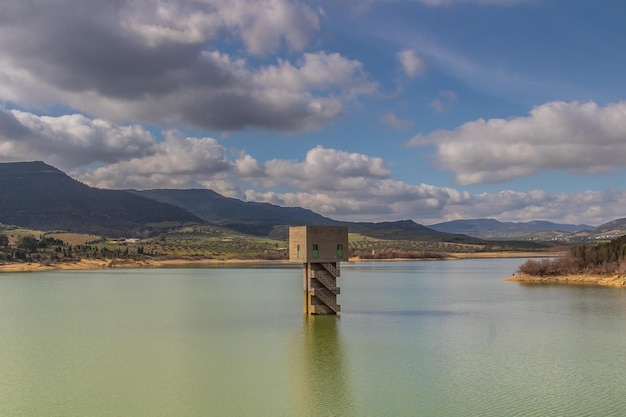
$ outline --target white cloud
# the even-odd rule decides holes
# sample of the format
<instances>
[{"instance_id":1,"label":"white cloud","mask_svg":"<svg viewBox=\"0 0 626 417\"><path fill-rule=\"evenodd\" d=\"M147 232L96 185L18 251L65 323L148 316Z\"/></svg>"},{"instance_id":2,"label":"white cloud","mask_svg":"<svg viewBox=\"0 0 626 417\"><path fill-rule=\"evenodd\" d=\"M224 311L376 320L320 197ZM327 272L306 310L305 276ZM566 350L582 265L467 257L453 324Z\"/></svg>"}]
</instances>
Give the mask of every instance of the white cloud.
<instances>
[{"instance_id":1,"label":"white cloud","mask_svg":"<svg viewBox=\"0 0 626 417\"><path fill-rule=\"evenodd\" d=\"M103 188L182 188L197 187L203 182L224 179L233 168L232 162L228 161L225 156L225 149L212 138L181 138L171 131L164 141L154 144L154 152L147 156L134 158L100 167L92 170L88 169L79 174L79 179L92 186Z\"/></svg>"},{"instance_id":2,"label":"white cloud","mask_svg":"<svg viewBox=\"0 0 626 417\"><path fill-rule=\"evenodd\" d=\"M601 173L626 167L626 101L601 106L593 102L550 102L534 108L529 116L510 119L478 120L466 123L452 131L443 130L413 137L408 143L410 147L431 142L437 146L436 160L441 167L455 172L457 181L461 184L468 184L501 182L547 170L565 170L574 172Z\"/></svg>"},{"instance_id":3,"label":"white cloud","mask_svg":"<svg viewBox=\"0 0 626 417\"><path fill-rule=\"evenodd\" d=\"M346 186L347 180L341 189L316 190L280 193L274 192L260 192L253 190L246 190L245 195L248 200L267 202L284 206L297 206L307 208L323 215L342 220L361 221L384 221L413 218L419 221L430 218L440 218L444 205L455 191L423 184L418 186L409 185L397 180L387 179L367 179L362 182L363 187L352 187Z\"/></svg>"},{"instance_id":4,"label":"white cloud","mask_svg":"<svg viewBox=\"0 0 626 417\"><path fill-rule=\"evenodd\" d=\"M216 12L200 7L180 7L185 3L176 1L146 0L142 2L127 3L120 14L120 26L129 33L134 33L148 45L155 47L171 42L185 44L193 44L214 39L220 27L224 26L224 22Z\"/></svg>"},{"instance_id":5,"label":"white cloud","mask_svg":"<svg viewBox=\"0 0 626 417\"><path fill-rule=\"evenodd\" d=\"M539 190L526 192L504 191L497 193L483 193L473 195L465 191L427 185L410 185L396 180L372 180L367 188L355 190L308 192L304 191L279 193L274 191L264 192L248 190L244 194L248 200L271 203L283 206L295 206L307 208L321 214L335 219L353 221L385 221L405 219L412 219L421 224L429 224L458 219L495 218L504 221L519 221L546 220L562 223L598 225L624 216L623 208L626 204L626 191L612 189L597 191L552 194Z\"/></svg>"},{"instance_id":6,"label":"white cloud","mask_svg":"<svg viewBox=\"0 0 626 417\"><path fill-rule=\"evenodd\" d=\"M225 148L212 138L182 138L175 131L165 133L165 140L159 143L149 131L138 125L122 126L101 119L90 119L84 115L76 114L55 117L38 115L18 110L8 111L0 108L0 161L23 161L42 160L71 174L76 178L90 185L103 188L182 188L200 186L204 183L221 180L221 190L228 189L223 180L236 165L227 159Z\"/></svg>"},{"instance_id":7,"label":"white cloud","mask_svg":"<svg viewBox=\"0 0 626 417\"><path fill-rule=\"evenodd\" d=\"M118 122L134 120L170 127L193 125L223 131L239 130L251 127L280 131L300 131L320 128L345 112L347 103L360 96L374 93L378 86L369 80L360 62L348 59L336 53L308 52L295 64L280 58L277 64L268 64L263 60L248 60L246 53L265 55L280 52L283 44L293 51L303 50L320 27L317 12L303 3L284 0L148 0L108 2L85 2L81 0L34 1L39 11L32 13L33 2L11 1L0 27L0 99L34 108L61 103L84 112ZM224 53L218 49L225 44L239 55Z\"/></svg>"},{"instance_id":8,"label":"white cloud","mask_svg":"<svg viewBox=\"0 0 626 417\"><path fill-rule=\"evenodd\" d=\"M310 191L322 191L348 189L356 189L366 186L368 181L372 178L388 178L392 173L381 158L373 157L358 153L350 153L333 149L329 149L319 146L308 151L303 162L274 159L266 162L264 166L265 176L261 179L263 186L295 186L300 189Z\"/></svg>"},{"instance_id":9,"label":"white cloud","mask_svg":"<svg viewBox=\"0 0 626 417\"><path fill-rule=\"evenodd\" d=\"M263 168L259 165L256 159L249 155L244 153L240 153L236 161L236 167L238 174L240 178L249 179L253 179L258 178L264 176Z\"/></svg>"},{"instance_id":10,"label":"white cloud","mask_svg":"<svg viewBox=\"0 0 626 417\"><path fill-rule=\"evenodd\" d=\"M561 222L597 224L623 217L626 204L626 191L616 189L553 194L539 190L527 192L509 191L475 194L456 189L425 184L413 185L394 178L391 169L382 158L318 146L308 151L302 161L275 159L260 164L253 156L241 151L232 162L227 156L230 152L212 138L181 137L177 132L165 132L165 141L159 142L148 132L138 126L121 126L99 119L92 120L82 115L44 117L25 112L0 110L0 161L41 159L66 171L74 177L90 185L105 188L210 188L226 196L307 208L332 218L355 221L381 221L413 219L426 225L447 219L492 217L505 221L525 221L543 219ZM618 114L604 113L603 123L618 129L622 122ZM243 192L241 188L245 182L256 186ZM285 191L269 191L264 187L277 187ZM582 127L590 124L577 115ZM599 146L610 146L610 142L601 142Z\"/></svg>"},{"instance_id":11,"label":"white cloud","mask_svg":"<svg viewBox=\"0 0 626 417\"><path fill-rule=\"evenodd\" d=\"M368 80L359 61L351 60L345 58L339 54L318 52L319 53L305 53L299 65L295 66L288 61L280 60L278 66L270 66L259 69L254 76L254 84L272 90L282 90L300 94L306 90L342 92L349 97L356 97L363 94L373 94L377 88L376 84Z\"/></svg>"},{"instance_id":12,"label":"white cloud","mask_svg":"<svg viewBox=\"0 0 626 417\"><path fill-rule=\"evenodd\" d=\"M496 218L503 221L529 221L543 219L562 223L599 225L611 220L625 217L623 208L626 203L626 191L611 189L606 190L551 194L541 190L525 192L504 191L497 193L484 193L473 195L468 199L459 203L447 204L442 217L448 220L464 218Z\"/></svg>"},{"instance_id":13,"label":"white cloud","mask_svg":"<svg viewBox=\"0 0 626 417\"><path fill-rule=\"evenodd\" d=\"M22 111L14 110L8 111L0 108L0 159L5 161L43 159L63 169L71 169L93 163L110 163L120 159L146 156L153 151L154 139L150 133L142 127L137 125L122 126L113 124L102 119L90 119L83 115L74 114L55 117L41 116Z\"/></svg>"},{"instance_id":14,"label":"white cloud","mask_svg":"<svg viewBox=\"0 0 626 417\"><path fill-rule=\"evenodd\" d=\"M285 206L298 206L308 208L321 214L335 218L367 221L406 218L415 218L416 212L421 216L431 215L435 216L440 212L446 201L462 198L469 198L469 194L460 193L454 190L427 185L410 185L392 178L391 170L381 158L361 154L329 149L318 146L308 151L304 161L273 160L267 161L263 166L264 174L257 177L256 185L266 187L280 187L294 190L286 192L247 190L244 195L250 200L268 202Z\"/></svg>"},{"instance_id":15,"label":"white cloud","mask_svg":"<svg viewBox=\"0 0 626 417\"><path fill-rule=\"evenodd\" d=\"M247 189L244 194L246 199L286 206L304 207L331 218L354 221L382 221L410 219L426 224L461 218L497 218L503 221L527 221L541 219L569 223L586 223L595 225L624 216L623 208L626 203L626 191L612 190L551 194L542 190L524 192L508 191L474 194L462 190L425 184L413 185L393 178L391 170L382 159L366 155L318 147L310 150L303 161L271 160L262 165L246 157L255 170L257 189ZM262 187L280 187L286 191L263 191Z\"/></svg>"},{"instance_id":16,"label":"white cloud","mask_svg":"<svg viewBox=\"0 0 626 417\"><path fill-rule=\"evenodd\" d=\"M268 54L276 49L283 38L290 48L297 50L304 48L308 43L310 38L319 28L319 20L317 14L310 8L302 3L292 2L281 0L247 1L235 1L228 0L220 2L226 7L222 10L222 14L231 14L229 8L235 9L235 15L240 14L234 19L241 30L241 36L249 51L259 54Z\"/></svg>"},{"instance_id":17,"label":"white cloud","mask_svg":"<svg viewBox=\"0 0 626 417\"><path fill-rule=\"evenodd\" d=\"M418 56L417 52L413 49L404 49L406 50L399 51L396 56L400 63L401 67L405 74L411 77L415 77L424 74L426 71L426 66L422 58Z\"/></svg>"}]
</instances>

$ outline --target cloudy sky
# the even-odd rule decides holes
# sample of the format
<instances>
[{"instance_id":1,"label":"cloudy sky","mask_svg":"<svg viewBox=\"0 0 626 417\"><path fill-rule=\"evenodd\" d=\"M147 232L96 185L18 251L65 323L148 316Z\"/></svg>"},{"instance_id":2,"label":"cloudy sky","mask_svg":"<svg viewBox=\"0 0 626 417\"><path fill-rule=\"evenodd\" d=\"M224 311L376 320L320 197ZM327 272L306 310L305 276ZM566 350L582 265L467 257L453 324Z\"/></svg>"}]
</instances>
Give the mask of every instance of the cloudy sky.
<instances>
[{"instance_id":1,"label":"cloudy sky","mask_svg":"<svg viewBox=\"0 0 626 417\"><path fill-rule=\"evenodd\" d=\"M331 218L358 221L383 221L411 219L424 225L461 218L495 218L502 221L546 220L597 225L626 215L626 2L619 0L141 0L3 0L0 4L0 162L43 160L88 185L104 188L209 188L232 198L308 208Z\"/></svg>"}]
</instances>

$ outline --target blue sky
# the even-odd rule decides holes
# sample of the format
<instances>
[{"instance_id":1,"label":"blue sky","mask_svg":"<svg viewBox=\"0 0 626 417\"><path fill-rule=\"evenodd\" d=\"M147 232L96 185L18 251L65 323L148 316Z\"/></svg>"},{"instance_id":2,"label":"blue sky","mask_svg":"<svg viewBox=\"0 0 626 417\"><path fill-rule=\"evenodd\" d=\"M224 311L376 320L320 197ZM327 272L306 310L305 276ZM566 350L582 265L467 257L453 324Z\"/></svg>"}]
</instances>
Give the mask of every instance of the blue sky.
<instances>
[{"instance_id":1,"label":"blue sky","mask_svg":"<svg viewBox=\"0 0 626 417\"><path fill-rule=\"evenodd\" d=\"M42 160L61 169L82 182L101 188L210 188L229 197L307 208L332 218L359 221L414 220L425 225L449 220L490 217L503 221L546 220L597 225L626 215L626 102L625 3L621 1L545 0L310 0L121 0L113 3L84 0L5 0L0 7L0 162Z\"/></svg>"}]
</instances>

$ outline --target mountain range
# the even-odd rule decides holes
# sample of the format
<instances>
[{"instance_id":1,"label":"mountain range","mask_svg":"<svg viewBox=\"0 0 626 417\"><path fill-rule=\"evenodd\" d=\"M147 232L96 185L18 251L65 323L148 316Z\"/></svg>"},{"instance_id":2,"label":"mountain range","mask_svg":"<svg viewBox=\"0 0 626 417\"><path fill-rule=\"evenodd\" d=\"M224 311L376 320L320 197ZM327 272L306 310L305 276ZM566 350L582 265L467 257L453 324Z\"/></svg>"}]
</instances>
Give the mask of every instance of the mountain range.
<instances>
[{"instance_id":1,"label":"mountain range","mask_svg":"<svg viewBox=\"0 0 626 417\"><path fill-rule=\"evenodd\" d=\"M289 226L304 225L348 225L351 232L377 238L393 240L418 240L479 243L484 239L500 239L543 240L593 239L598 236L626 234L626 219L619 219L597 227L536 221L524 223L501 222L491 219L458 220L425 226L410 220L375 223L361 223L337 221L300 207L282 207L267 203L248 202L223 196L211 190L201 189L107 190L90 187L73 179L60 170L41 161L0 163L0 223L41 230L65 230L114 237L140 237L154 235L187 224L208 224L245 234L286 239Z\"/></svg>"},{"instance_id":2,"label":"mountain range","mask_svg":"<svg viewBox=\"0 0 626 417\"><path fill-rule=\"evenodd\" d=\"M245 202L237 199L225 197L211 190L199 189L182 190L172 189L150 190L106 190L90 187L73 179L58 169L40 161L30 162L0 163L0 223L41 230L63 230L114 237L142 237L151 236L179 228L183 225L200 224L218 226L225 229L250 235L263 236L286 240L289 226L302 225L348 225L353 232L363 234L370 237L480 243L477 238L435 231L411 221L376 223L354 223L337 221L299 207L282 207L266 203Z\"/></svg>"},{"instance_id":3,"label":"mountain range","mask_svg":"<svg viewBox=\"0 0 626 417\"><path fill-rule=\"evenodd\" d=\"M493 238L508 238L516 236L523 236L539 232L553 231L568 234L589 230L594 228L592 226L586 225L559 224L546 221L514 222L501 222L494 219L471 219L467 220L457 220L429 225L427 226L434 230L449 233L459 233L486 239Z\"/></svg>"}]
</instances>

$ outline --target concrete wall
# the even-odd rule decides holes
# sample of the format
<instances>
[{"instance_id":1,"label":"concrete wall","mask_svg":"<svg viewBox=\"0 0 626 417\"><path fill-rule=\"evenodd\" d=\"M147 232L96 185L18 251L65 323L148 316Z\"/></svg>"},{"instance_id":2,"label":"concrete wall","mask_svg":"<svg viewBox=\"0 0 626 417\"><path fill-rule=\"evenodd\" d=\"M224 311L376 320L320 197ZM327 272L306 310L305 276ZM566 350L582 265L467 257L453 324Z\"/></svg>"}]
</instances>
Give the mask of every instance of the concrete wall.
<instances>
[{"instance_id":1,"label":"concrete wall","mask_svg":"<svg viewBox=\"0 0 626 417\"><path fill-rule=\"evenodd\" d=\"M348 237L348 226L300 226L289 228L289 258L291 262L307 263L316 262L330 262L347 261L349 256ZM340 245L341 251L337 250Z\"/></svg>"}]
</instances>

